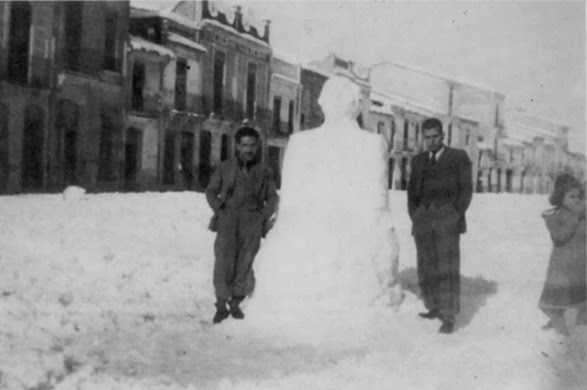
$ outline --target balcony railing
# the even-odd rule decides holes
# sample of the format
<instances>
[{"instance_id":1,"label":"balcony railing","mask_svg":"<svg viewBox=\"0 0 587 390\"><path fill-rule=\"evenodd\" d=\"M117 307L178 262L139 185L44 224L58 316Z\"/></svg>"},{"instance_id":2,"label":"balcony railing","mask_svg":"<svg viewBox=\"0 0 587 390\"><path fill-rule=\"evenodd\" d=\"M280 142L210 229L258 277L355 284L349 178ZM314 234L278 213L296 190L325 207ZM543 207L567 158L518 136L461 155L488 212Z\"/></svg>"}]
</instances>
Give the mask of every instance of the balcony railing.
<instances>
[{"instance_id":1,"label":"balcony railing","mask_svg":"<svg viewBox=\"0 0 587 390\"><path fill-rule=\"evenodd\" d=\"M105 56L102 50L100 50L65 48L62 58L62 62L63 66L66 70L93 75L97 75L105 70L114 71L119 71L121 67L121 63L120 59L115 59Z\"/></svg>"}]
</instances>

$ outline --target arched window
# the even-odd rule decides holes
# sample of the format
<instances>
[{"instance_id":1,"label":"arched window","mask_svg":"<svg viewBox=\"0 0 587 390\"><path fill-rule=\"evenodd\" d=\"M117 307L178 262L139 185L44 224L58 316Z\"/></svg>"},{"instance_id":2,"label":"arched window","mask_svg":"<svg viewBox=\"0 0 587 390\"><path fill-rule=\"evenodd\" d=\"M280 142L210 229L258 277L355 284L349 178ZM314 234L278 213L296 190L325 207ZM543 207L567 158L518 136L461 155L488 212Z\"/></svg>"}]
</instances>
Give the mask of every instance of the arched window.
<instances>
[{"instance_id":1,"label":"arched window","mask_svg":"<svg viewBox=\"0 0 587 390\"><path fill-rule=\"evenodd\" d=\"M35 105L28 105L25 110L24 126L23 130L21 182L23 190L40 190L43 185L43 133L44 117L42 109Z\"/></svg>"},{"instance_id":2,"label":"arched window","mask_svg":"<svg viewBox=\"0 0 587 390\"><path fill-rule=\"evenodd\" d=\"M10 2L10 24L8 56L8 76L9 80L19 83L27 83L28 79L30 37L31 21L31 4L27 1Z\"/></svg>"}]
</instances>

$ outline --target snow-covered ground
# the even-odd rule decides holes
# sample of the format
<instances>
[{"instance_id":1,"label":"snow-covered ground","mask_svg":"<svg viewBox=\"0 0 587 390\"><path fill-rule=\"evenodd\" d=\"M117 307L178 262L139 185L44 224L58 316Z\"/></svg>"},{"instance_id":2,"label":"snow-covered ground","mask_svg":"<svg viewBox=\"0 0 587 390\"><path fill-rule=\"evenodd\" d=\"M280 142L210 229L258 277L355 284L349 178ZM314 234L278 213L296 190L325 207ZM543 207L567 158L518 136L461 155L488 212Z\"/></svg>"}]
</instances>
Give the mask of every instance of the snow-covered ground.
<instances>
[{"instance_id":1,"label":"snow-covered ground","mask_svg":"<svg viewBox=\"0 0 587 390\"><path fill-rule=\"evenodd\" d=\"M163 193L86 195L76 192L67 195L28 195L0 198L0 389L390 389L584 389L587 383L587 328L575 328L569 339L540 329L547 319L536 309L552 244L539 214L548 206L545 196L476 194L468 216L469 232L462 237L462 309L456 334L438 335L439 323L416 318L422 307L417 295L414 246L403 192L391 192L391 202L401 246L400 269L406 296L398 311L386 307L358 309L301 330L289 328L287 320L261 330L247 321L228 320L217 326L209 325L213 313L212 268L214 235L205 229L211 213L200 193Z\"/></svg>"}]
</instances>

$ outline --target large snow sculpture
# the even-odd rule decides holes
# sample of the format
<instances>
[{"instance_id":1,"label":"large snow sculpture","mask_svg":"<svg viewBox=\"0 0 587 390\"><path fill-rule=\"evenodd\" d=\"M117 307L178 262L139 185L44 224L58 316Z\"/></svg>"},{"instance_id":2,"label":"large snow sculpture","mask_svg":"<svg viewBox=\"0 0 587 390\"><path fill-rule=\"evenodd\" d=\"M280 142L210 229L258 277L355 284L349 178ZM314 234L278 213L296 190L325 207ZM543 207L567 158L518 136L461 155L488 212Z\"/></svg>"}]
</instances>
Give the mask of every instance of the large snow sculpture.
<instances>
[{"instance_id":1,"label":"large snow sculpture","mask_svg":"<svg viewBox=\"0 0 587 390\"><path fill-rule=\"evenodd\" d=\"M293 135L290 139L283 164L283 178L279 208L275 225L263 244L255 262L257 285L247 309L247 317L255 317L255 313L306 312L311 309L338 310L352 306L366 307L376 302L397 303L399 298L396 281L398 252L398 244L388 206L387 175L387 144L382 136L361 130L355 120L361 108L361 90L350 79L335 75L325 83L319 101L325 116L325 123L318 128Z\"/></svg>"}]
</instances>

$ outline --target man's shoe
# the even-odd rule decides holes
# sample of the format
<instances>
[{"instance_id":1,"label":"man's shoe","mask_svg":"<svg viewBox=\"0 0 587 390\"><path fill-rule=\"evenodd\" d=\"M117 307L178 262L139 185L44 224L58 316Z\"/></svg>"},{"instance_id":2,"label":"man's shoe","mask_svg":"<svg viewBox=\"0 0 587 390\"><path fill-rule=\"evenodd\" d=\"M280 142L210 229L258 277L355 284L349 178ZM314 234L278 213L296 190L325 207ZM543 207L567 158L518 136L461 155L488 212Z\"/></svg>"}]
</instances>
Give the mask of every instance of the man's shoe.
<instances>
[{"instance_id":1,"label":"man's shoe","mask_svg":"<svg viewBox=\"0 0 587 390\"><path fill-rule=\"evenodd\" d=\"M243 299L244 298L237 298L235 297L230 300L229 304L230 310L230 316L231 314L234 319L244 319L245 316L239 306Z\"/></svg>"},{"instance_id":2,"label":"man's shoe","mask_svg":"<svg viewBox=\"0 0 587 390\"><path fill-rule=\"evenodd\" d=\"M424 313L419 313L418 316L425 319L433 319L440 318L440 314L438 310L437 309L433 309L429 311Z\"/></svg>"},{"instance_id":3,"label":"man's shoe","mask_svg":"<svg viewBox=\"0 0 587 390\"><path fill-rule=\"evenodd\" d=\"M226 305L226 301L220 301L215 304L215 305L217 309L213 319L213 324L217 324L221 322L227 318L230 314L229 310L228 310Z\"/></svg>"},{"instance_id":4,"label":"man's shoe","mask_svg":"<svg viewBox=\"0 0 587 390\"><path fill-rule=\"evenodd\" d=\"M449 316L447 317L442 318L442 325L439 330L439 333L448 334L453 333L455 325L455 321L454 317Z\"/></svg>"}]
</instances>

